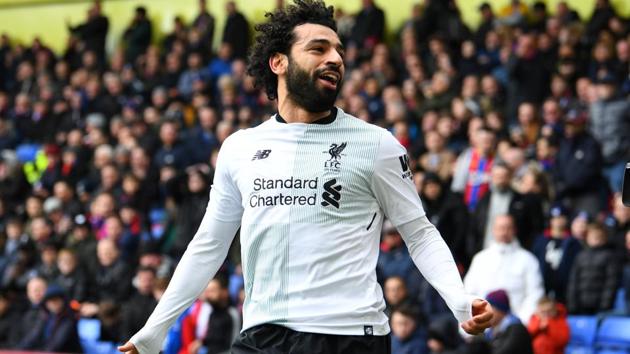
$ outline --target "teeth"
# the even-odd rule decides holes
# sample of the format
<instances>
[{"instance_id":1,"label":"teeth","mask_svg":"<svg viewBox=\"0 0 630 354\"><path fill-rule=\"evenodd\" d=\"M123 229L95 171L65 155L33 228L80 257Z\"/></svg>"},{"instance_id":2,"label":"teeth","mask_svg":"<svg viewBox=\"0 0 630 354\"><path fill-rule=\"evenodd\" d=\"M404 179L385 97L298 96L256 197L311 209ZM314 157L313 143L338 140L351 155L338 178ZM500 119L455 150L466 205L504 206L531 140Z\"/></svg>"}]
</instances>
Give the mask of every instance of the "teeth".
<instances>
[{"instance_id":1,"label":"teeth","mask_svg":"<svg viewBox=\"0 0 630 354\"><path fill-rule=\"evenodd\" d=\"M332 83L336 83L337 81L337 77L336 77L332 75L323 75L322 78L326 80L331 82Z\"/></svg>"}]
</instances>

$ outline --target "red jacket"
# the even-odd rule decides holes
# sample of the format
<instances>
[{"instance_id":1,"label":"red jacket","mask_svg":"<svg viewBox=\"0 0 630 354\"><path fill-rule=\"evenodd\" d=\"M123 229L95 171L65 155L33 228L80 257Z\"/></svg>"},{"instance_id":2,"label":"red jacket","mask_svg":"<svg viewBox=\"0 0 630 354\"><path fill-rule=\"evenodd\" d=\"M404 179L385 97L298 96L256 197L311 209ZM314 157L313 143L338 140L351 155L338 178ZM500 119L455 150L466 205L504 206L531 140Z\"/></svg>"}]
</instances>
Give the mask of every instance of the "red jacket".
<instances>
[{"instance_id":1,"label":"red jacket","mask_svg":"<svg viewBox=\"0 0 630 354\"><path fill-rule=\"evenodd\" d=\"M529 321L528 330L532 338L533 349L535 354L563 354L570 337L570 331L568 323L566 319L566 308L561 304L556 304L557 314L554 318L549 319L546 328L541 328L540 319L535 313Z\"/></svg>"}]
</instances>

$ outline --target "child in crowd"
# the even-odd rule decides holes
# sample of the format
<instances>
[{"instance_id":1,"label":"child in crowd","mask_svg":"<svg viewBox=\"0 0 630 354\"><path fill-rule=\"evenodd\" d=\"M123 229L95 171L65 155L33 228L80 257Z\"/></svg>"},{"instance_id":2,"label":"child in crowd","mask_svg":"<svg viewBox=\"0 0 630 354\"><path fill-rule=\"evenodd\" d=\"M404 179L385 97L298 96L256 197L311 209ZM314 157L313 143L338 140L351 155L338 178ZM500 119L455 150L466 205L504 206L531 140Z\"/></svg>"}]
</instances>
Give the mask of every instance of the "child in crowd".
<instances>
[{"instance_id":1,"label":"child in crowd","mask_svg":"<svg viewBox=\"0 0 630 354\"><path fill-rule=\"evenodd\" d=\"M566 308L561 304L556 302L552 299L545 297L538 302L536 311L529 321L528 330L532 338L533 344L534 354L563 354L570 337L570 331L566 316Z\"/></svg>"},{"instance_id":2,"label":"child in crowd","mask_svg":"<svg viewBox=\"0 0 630 354\"><path fill-rule=\"evenodd\" d=\"M424 334L417 325L417 320L418 316L415 309L412 307L401 305L401 306L394 308L391 315L392 343L392 353L401 354L429 354L428 350L426 346L426 339Z\"/></svg>"}]
</instances>

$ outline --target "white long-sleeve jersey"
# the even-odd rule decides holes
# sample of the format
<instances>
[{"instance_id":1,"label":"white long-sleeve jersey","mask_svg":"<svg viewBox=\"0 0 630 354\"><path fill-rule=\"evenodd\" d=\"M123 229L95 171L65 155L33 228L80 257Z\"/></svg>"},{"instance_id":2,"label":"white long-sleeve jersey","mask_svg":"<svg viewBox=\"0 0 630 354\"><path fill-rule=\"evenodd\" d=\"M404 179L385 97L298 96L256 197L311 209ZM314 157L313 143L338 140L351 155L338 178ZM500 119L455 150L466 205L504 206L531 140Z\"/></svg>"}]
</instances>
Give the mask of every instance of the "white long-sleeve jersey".
<instances>
[{"instance_id":1,"label":"white long-sleeve jersey","mask_svg":"<svg viewBox=\"0 0 630 354\"><path fill-rule=\"evenodd\" d=\"M243 330L265 323L282 325L297 331L343 335L386 335L390 331L382 292L375 275L382 221L387 216L401 233L415 263L430 283L437 289L459 321L470 319L472 297L466 295L451 254L435 227L427 220L411 177L406 151L389 132L334 109L330 116L314 124L286 123L278 115L255 128L238 131L225 141L220 151L209 203L201 225L179 264L168 288L144 328L131 339L141 353L157 353L169 327L202 291L223 262L236 231L240 225L242 260L246 298L243 310Z\"/></svg>"}]
</instances>

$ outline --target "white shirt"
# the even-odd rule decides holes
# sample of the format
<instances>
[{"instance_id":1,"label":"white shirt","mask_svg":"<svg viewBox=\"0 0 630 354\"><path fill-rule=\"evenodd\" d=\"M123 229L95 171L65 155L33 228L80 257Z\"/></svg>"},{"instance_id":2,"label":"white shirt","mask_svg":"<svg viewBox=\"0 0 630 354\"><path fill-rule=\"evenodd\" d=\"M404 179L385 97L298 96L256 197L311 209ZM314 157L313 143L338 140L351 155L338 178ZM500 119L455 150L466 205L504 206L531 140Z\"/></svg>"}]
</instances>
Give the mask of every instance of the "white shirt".
<instances>
[{"instance_id":1,"label":"white shirt","mask_svg":"<svg viewBox=\"0 0 630 354\"><path fill-rule=\"evenodd\" d=\"M474 256L469 270L464 280L464 285L468 293L484 296L495 290L502 289L506 291L510 299L511 311L526 324L534 312L538 301L544 294L543 284L538 261L533 254L521 247L516 240L508 244L492 243L488 248L481 251Z\"/></svg>"},{"instance_id":2,"label":"white shirt","mask_svg":"<svg viewBox=\"0 0 630 354\"><path fill-rule=\"evenodd\" d=\"M131 340L141 352L156 352L152 341L158 340L194 295L202 290L221 264L237 228L241 227L242 263L246 297L244 308L243 330L265 323L275 323L297 331L343 335L386 335L390 332L382 291L376 280L376 267L382 221L386 215L400 230L414 260L425 276L441 294L460 322L469 318L471 298L466 296L450 252L434 226L428 222L415 189L407 163L406 151L389 132L348 115L339 109L328 124L283 123L275 117L255 128L242 130L229 137L221 148L207 210L198 232L186 251L162 300L143 329Z\"/></svg>"}]
</instances>

